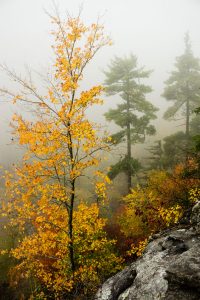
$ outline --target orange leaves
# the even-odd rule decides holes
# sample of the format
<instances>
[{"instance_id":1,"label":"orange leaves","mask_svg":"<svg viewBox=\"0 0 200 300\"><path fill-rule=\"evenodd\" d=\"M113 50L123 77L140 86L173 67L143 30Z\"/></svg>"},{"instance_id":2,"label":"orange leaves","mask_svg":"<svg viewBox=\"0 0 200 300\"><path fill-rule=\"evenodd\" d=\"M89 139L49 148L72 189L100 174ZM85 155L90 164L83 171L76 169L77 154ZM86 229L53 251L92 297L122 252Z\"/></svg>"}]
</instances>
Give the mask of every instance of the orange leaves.
<instances>
[{"instance_id":1,"label":"orange leaves","mask_svg":"<svg viewBox=\"0 0 200 300\"><path fill-rule=\"evenodd\" d=\"M100 99L98 99L98 97L102 92L105 89L101 86L96 86L87 91L82 92L80 96L80 99L76 101L76 105L80 106L85 107L89 105L98 104L102 104L102 100Z\"/></svg>"},{"instance_id":2,"label":"orange leaves","mask_svg":"<svg viewBox=\"0 0 200 300\"><path fill-rule=\"evenodd\" d=\"M59 104L60 102L59 101L54 95L53 91L50 89L49 92L49 98L51 102L51 103L55 104Z\"/></svg>"},{"instance_id":3,"label":"orange leaves","mask_svg":"<svg viewBox=\"0 0 200 300\"><path fill-rule=\"evenodd\" d=\"M143 243L144 239L149 237L153 233L167 227L175 224L179 221L183 214L185 209L192 205L199 197L199 179L184 177L184 169L182 165L177 165L171 175L165 171L154 171L150 173L146 187L142 187L138 186L132 189L131 193L124 197L124 212L118 216L118 221L121 227L122 232L128 237L136 240L135 244L133 244L131 250L127 253L140 255L142 251L139 250L143 248ZM195 168L195 165L190 164L191 168ZM139 240L141 243L137 244Z\"/></svg>"},{"instance_id":4,"label":"orange leaves","mask_svg":"<svg viewBox=\"0 0 200 300\"><path fill-rule=\"evenodd\" d=\"M59 300L60 295L80 286L92 290L105 276L114 272L118 269L122 260L115 255L112 249L115 242L108 240L104 231L105 220L99 217L97 204L89 206L81 203L77 209L77 179L85 174L89 168L96 167L100 164L100 158L97 153L108 147L105 139L99 131L96 125L88 120L86 111L93 105L102 103L101 96L103 89L101 85L94 86L87 90L79 91L80 82L83 78L86 66L100 48L109 43L109 38L104 36L102 26L96 23L86 27L79 18L69 18L65 23L57 17L52 19L57 27L55 34L55 69L49 82L45 96L41 96L31 82L25 82L19 77L15 76L23 88L23 98L18 96L14 99L31 104L35 114L31 121L24 120L23 116L13 115L14 133L19 143L26 147L22 164L16 168L12 175L7 175L6 185L8 202L4 208L4 214L9 214L10 224L20 229L22 235L18 245L10 252L19 262L15 269L17 273L21 272L26 277L33 277ZM94 187L98 195L103 201L106 197L106 185L110 183L109 178L99 171L97 175L99 180ZM75 269L73 269L71 248L73 251L73 258Z\"/></svg>"},{"instance_id":5,"label":"orange leaves","mask_svg":"<svg viewBox=\"0 0 200 300\"><path fill-rule=\"evenodd\" d=\"M191 203L194 203L200 200L200 187L198 186L199 187L194 187L189 190L189 198Z\"/></svg>"},{"instance_id":6,"label":"orange leaves","mask_svg":"<svg viewBox=\"0 0 200 300\"><path fill-rule=\"evenodd\" d=\"M69 239L67 234L68 218L62 208L56 205L49 204L48 210L44 211L41 206L40 214L43 210L43 216L39 215L39 209L37 213L38 215L33 223L34 227L34 233L24 238L11 253L16 259L24 262L23 264L19 264L16 268L27 276L34 276L52 292L57 294L69 291L77 284L82 284L89 289L93 289L107 273L113 273L119 269L119 265L122 264L122 260L115 255L111 250L114 242L107 239L104 230L106 220L99 218L99 210L96 204L89 206L82 203L74 213L74 245L76 252L76 259L77 269L73 277L70 271L68 257L69 253L68 248Z\"/></svg>"},{"instance_id":7,"label":"orange leaves","mask_svg":"<svg viewBox=\"0 0 200 300\"><path fill-rule=\"evenodd\" d=\"M103 31L103 26L97 24L93 24L87 27L81 22L80 18L71 18L70 16L67 22L63 22L59 19L56 23L59 29L56 35L57 44L55 48L56 62L56 67L57 69L56 76L62 83L62 90L64 94L68 92L72 92L77 89L79 85L78 83L82 78L82 74L83 70L87 64L93 57L99 49L105 45L109 45L110 39L104 36Z\"/></svg>"},{"instance_id":8,"label":"orange leaves","mask_svg":"<svg viewBox=\"0 0 200 300\"><path fill-rule=\"evenodd\" d=\"M20 95L16 95L13 99L12 101L14 105L19 99L20 101L21 96Z\"/></svg>"},{"instance_id":9,"label":"orange leaves","mask_svg":"<svg viewBox=\"0 0 200 300\"><path fill-rule=\"evenodd\" d=\"M178 223L178 222L183 214L183 208L179 205L174 206L169 208L159 208L159 214L164 221L167 227L168 226Z\"/></svg>"},{"instance_id":10,"label":"orange leaves","mask_svg":"<svg viewBox=\"0 0 200 300\"><path fill-rule=\"evenodd\" d=\"M28 161L34 157L41 161L41 165L42 169L40 175L50 179L55 179L66 183L68 180L72 180L82 175L85 169L98 164L98 160L94 154L98 149L103 149L106 144L104 139L99 137L95 125L88 120L85 113L86 109L95 104L101 104L102 101L100 97L103 90L102 86L95 86L85 91L78 91L79 82L83 77L83 72L89 61L100 48L108 43L109 39L103 35L103 27L97 23L90 26L86 26L81 22L80 17L76 18L69 17L67 21L62 22L59 18L53 18L53 21L56 25L58 29L55 34L56 40L55 52L56 58L56 69L54 74L52 74L53 82L47 89L48 91L46 97L42 97L38 95L35 89L27 85L29 92L33 89L33 98L28 101L37 107L38 111L36 121L30 122L26 121L20 116L14 115L13 120L15 123L15 133L19 140L20 145L25 145L28 150L25 154L24 161ZM31 167L37 169L36 165Z\"/></svg>"},{"instance_id":11,"label":"orange leaves","mask_svg":"<svg viewBox=\"0 0 200 300\"><path fill-rule=\"evenodd\" d=\"M111 184L111 180L110 179L107 175L102 172L98 171L96 171L95 174L97 178L95 184L95 193L97 194L98 198L104 201L107 197L107 186Z\"/></svg>"},{"instance_id":12,"label":"orange leaves","mask_svg":"<svg viewBox=\"0 0 200 300\"><path fill-rule=\"evenodd\" d=\"M128 255L131 256L135 254L139 257L140 256L141 256L146 247L148 243L148 239L144 239L144 240L139 241L138 246L136 246L133 244L131 245L131 249L128 251L127 252Z\"/></svg>"},{"instance_id":13,"label":"orange leaves","mask_svg":"<svg viewBox=\"0 0 200 300\"><path fill-rule=\"evenodd\" d=\"M66 24L66 27L70 33L68 33L68 37L67 35L69 41L79 40L81 37L88 29L81 21L79 17L77 18L69 18Z\"/></svg>"}]
</instances>

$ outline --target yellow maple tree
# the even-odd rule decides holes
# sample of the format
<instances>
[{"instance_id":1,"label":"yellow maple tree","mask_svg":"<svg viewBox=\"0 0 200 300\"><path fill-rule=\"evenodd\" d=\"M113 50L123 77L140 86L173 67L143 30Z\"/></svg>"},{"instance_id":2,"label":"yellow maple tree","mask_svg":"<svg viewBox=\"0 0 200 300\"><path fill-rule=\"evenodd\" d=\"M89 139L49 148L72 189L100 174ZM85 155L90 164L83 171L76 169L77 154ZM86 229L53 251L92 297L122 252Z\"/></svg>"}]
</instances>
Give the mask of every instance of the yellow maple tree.
<instances>
[{"instance_id":1,"label":"yellow maple tree","mask_svg":"<svg viewBox=\"0 0 200 300\"><path fill-rule=\"evenodd\" d=\"M58 16L51 18L57 29L54 33L56 43L54 47L55 55L55 67L45 95L40 95L37 89L31 81L26 81L4 67L9 76L19 83L22 89L16 94L6 90L2 91L15 102L29 104L34 114L34 119L30 121L17 114L13 115L13 123L14 133L20 145L27 146L22 165L15 167L15 173L6 173L6 201L4 205L4 214L9 215L10 225L18 227L21 233L17 246L9 252L20 262L14 270L20 272L27 278L33 276L49 290L53 291L59 300L66 291L71 292L77 283L82 284L82 288L93 285L118 268L122 261L111 251L114 241L108 241L103 229L106 221L98 216L98 204L90 206L82 204L77 207L77 181L89 168L98 166L100 162L99 150L107 149L109 137L99 134L99 128L87 118L86 110L94 105L102 103L101 94L104 88L100 85L91 87L89 90L81 91L80 87L85 69L98 50L110 43L110 39L103 34L103 26L97 23L87 27L81 22L80 15L76 18L70 17L64 22ZM107 176L94 170L100 179L96 184L95 190L98 198L106 198L105 187L109 180Z\"/></svg>"}]
</instances>

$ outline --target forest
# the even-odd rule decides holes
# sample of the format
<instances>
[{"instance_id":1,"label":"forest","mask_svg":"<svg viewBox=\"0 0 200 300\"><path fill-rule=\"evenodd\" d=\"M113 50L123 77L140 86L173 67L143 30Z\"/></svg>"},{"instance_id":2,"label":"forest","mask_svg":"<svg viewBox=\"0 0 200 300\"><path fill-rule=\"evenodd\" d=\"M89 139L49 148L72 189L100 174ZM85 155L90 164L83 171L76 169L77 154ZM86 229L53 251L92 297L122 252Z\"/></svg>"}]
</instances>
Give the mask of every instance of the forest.
<instances>
[{"instance_id":1,"label":"forest","mask_svg":"<svg viewBox=\"0 0 200 300\"><path fill-rule=\"evenodd\" d=\"M63 19L55 9L54 14L48 16L51 20L54 58L52 62L51 72L43 80L43 91L35 84L30 73L24 77L5 64L0 65L1 71L10 81L15 83L15 88L0 87L0 101L8 101L14 111L10 125L12 133L12 142L21 149L22 157L15 163L1 170L1 181L0 288L1 299L93 299L100 285L108 278L142 255L149 240L153 234L182 222L192 207L200 198L200 59L194 55L192 41L189 32L185 32L183 39L184 48L170 67L162 94L168 105L162 117L170 123L180 119L183 126L171 134L167 134L161 139L156 137L157 129L156 121L160 108L148 100L153 88L148 82L153 71L138 62L137 52L113 57L110 61L104 60L107 66L103 71L104 82L85 87L83 82L87 76L88 65L92 65L97 54L114 43L100 20L87 24L83 21L81 12L76 16L66 15ZM101 112L100 107L106 101L111 101L112 105L102 116L105 120L105 124L98 123L89 116L93 110ZM140 158L134 155L138 145L142 148Z\"/></svg>"}]
</instances>

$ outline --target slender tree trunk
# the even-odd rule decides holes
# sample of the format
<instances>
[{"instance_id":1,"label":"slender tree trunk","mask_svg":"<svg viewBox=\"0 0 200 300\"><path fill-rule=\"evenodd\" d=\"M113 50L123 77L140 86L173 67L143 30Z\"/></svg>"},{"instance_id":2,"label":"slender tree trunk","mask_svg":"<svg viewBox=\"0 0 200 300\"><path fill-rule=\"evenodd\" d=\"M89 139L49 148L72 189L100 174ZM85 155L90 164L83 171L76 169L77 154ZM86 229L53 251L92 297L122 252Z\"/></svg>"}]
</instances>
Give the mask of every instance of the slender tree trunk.
<instances>
[{"instance_id":1,"label":"slender tree trunk","mask_svg":"<svg viewBox=\"0 0 200 300\"><path fill-rule=\"evenodd\" d=\"M75 180L72 180L71 185L71 193L70 202L70 206L68 210L68 218L69 216L68 225L68 233L70 241L69 242L68 246L69 250L69 254L71 269L72 273L74 273L75 269L74 253L73 236L73 214L74 206L75 188Z\"/></svg>"},{"instance_id":2,"label":"slender tree trunk","mask_svg":"<svg viewBox=\"0 0 200 300\"><path fill-rule=\"evenodd\" d=\"M189 150L190 134L190 127L189 129L190 121L190 106L189 99L187 96L186 105L186 128L185 132L186 136L186 163L188 162L189 156Z\"/></svg>"},{"instance_id":3,"label":"slender tree trunk","mask_svg":"<svg viewBox=\"0 0 200 300\"><path fill-rule=\"evenodd\" d=\"M130 192L132 184L132 180L131 179L132 175L130 162L131 160L131 141L130 128L130 124L131 123L127 124L127 153L128 167L127 171L128 183L128 192Z\"/></svg>"},{"instance_id":4,"label":"slender tree trunk","mask_svg":"<svg viewBox=\"0 0 200 300\"><path fill-rule=\"evenodd\" d=\"M68 208L68 229L69 245L68 243L69 254L70 264L72 273L74 274L75 268L74 252L73 233L73 213L74 209L75 191L75 179L73 178L70 183L71 183L71 189L70 204ZM72 137L70 131L70 122L68 122L68 133L69 141L68 148L70 156L71 164L71 169L73 172L74 166L74 159L73 146ZM73 93L72 99L72 103L73 103L74 95Z\"/></svg>"},{"instance_id":5,"label":"slender tree trunk","mask_svg":"<svg viewBox=\"0 0 200 300\"><path fill-rule=\"evenodd\" d=\"M159 153L159 170L163 170L164 168L163 167L162 158L163 154L162 147L162 142L160 139L158 142L159 151L158 149Z\"/></svg>"},{"instance_id":6,"label":"slender tree trunk","mask_svg":"<svg viewBox=\"0 0 200 300\"><path fill-rule=\"evenodd\" d=\"M189 128L190 114L189 100L187 97L186 106L186 130L185 134L186 132L186 137L189 138Z\"/></svg>"},{"instance_id":7,"label":"slender tree trunk","mask_svg":"<svg viewBox=\"0 0 200 300\"><path fill-rule=\"evenodd\" d=\"M127 158L128 162L127 171L127 181L128 193L130 192L132 184L131 177L132 177L131 166L131 133L130 116L130 108L129 91L129 83L128 81L128 86L127 103Z\"/></svg>"}]
</instances>

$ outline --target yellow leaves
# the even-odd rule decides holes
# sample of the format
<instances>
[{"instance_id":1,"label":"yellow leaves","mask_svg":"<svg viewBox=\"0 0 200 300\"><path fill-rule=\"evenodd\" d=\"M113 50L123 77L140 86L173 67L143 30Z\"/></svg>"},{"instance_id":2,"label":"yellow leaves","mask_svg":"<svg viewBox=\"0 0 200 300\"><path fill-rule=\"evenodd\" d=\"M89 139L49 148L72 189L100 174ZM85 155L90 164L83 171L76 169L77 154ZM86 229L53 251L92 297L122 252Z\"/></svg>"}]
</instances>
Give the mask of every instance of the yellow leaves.
<instances>
[{"instance_id":1,"label":"yellow leaves","mask_svg":"<svg viewBox=\"0 0 200 300\"><path fill-rule=\"evenodd\" d=\"M72 40L79 39L88 29L81 21L79 17L77 18L70 17L67 22L68 23L66 23L69 30L70 32L71 30L71 36Z\"/></svg>"},{"instance_id":2,"label":"yellow leaves","mask_svg":"<svg viewBox=\"0 0 200 300\"><path fill-rule=\"evenodd\" d=\"M5 185L7 188L11 186L11 182L8 180L6 180L5 183Z\"/></svg>"},{"instance_id":3,"label":"yellow leaves","mask_svg":"<svg viewBox=\"0 0 200 300\"><path fill-rule=\"evenodd\" d=\"M19 144L26 146L22 164L14 170L12 175L7 174L5 185L8 201L3 209L3 213L7 216L9 213L10 225L18 227L22 234L17 246L9 253L19 261L15 268L16 273L20 273L24 276L34 278L57 299L68 291L72 290L76 285L91 289L107 275L116 271L123 261L114 254L112 248L115 242L108 240L104 231L105 220L99 217L99 211L97 205L86 205L82 203L77 207L76 203L72 204L72 197L77 201L76 188L76 179L85 174L88 168L98 166L100 161L97 152L107 147L105 143L105 138L98 132L98 128L88 120L86 110L93 105L102 103L101 96L104 87L98 85L84 91L79 91L80 83L84 76L84 69L99 49L109 43L109 39L103 35L103 27L97 23L85 27L79 18L69 18L66 23L57 18L52 18L58 29L54 34L56 42L54 49L56 58L50 84L47 88L47 93L44 97L37 94L37 90L31 86L23 93L26 100L33 105L33 109L36 113L30 122L17 114L13 115L14 133ZM104 199L106 198L106 187L110 182L109 178L102 172L96 172L98 179L95 188L98 196ZM69 245L73 242L76 269L76 273L72 274L70 264ZM69 234L69 213L73 208L73 239ZM22 100L18 95L13 101ZM29 91L33 91L32 96ZM27 229L29 233L26 237Z\"/></svg>"},{"instance_id":4,"label":"yellow leaves","mask_svg":"<svg viewBox=\"0 0 200 300\"><path fill-rule=\"evenodd\" d=\"M52 89L49 89L48 94L49 98L51 102L51 103L56 104L60 104L60 102L58 98L57 99L55 95L54 94L54 93ZM45 106L45 103L40 103L40 107L41 105L44 106Z\"/></svg>"},{"instance_id":5,"label":"yellow leaves","mask_svg":"<svg viewBox=\"0 0 200 300\"><path fill-rule=\"evenodd\" d=\"M98 178L95 184L95 192L100 199L105 200L107 197L106 190L107 192L107 185L110 185L111 184L111 180L110 179L107 175L102 172L98 171L96 171L95 174L97 177Z\"/></svg>"},{"instance_id":6,"label":"yellow leaves","mask_svg":"<svg viewBox=\"0 0 200 300\"><path fill-rule=\"evenodd\" d=\"M79 140L85 140L87 143L87 140L92 141L93 141L94 138L94 144L96 140L95 131L93 128L91 123L87 120L82 119L77 122L73 122L70 126L69 129L71 134L74 139ZM91 147L89 146L89 148L93 148Z\"/></svg>"},{"instance_id":7,"label":"yellow leaves","mask_svg":"<svg viewBox=\"0 0 200 300\"><path fill-rule=\"evenodd\" d=\"M0 250L0 255L4 255L9 253L9 251L7 250Z\"/></svg>"},{"instance_id":8,"label":"yellow leaves","mask_svg":"<svg viewBox=\"0 0 200 300\"><path fill-rule=\"evenodd\" d=\"M165 171L155 171L151 173L148 179L147 185L143 187L138 186L131 190L131 191L128 195L124 197L124 204L122 213L118 217L118 221L121 227L121 231L128 237L136 241L135 242L129 252L130 255L135 254L140 255L142 246L137 242L146 239L153 233L170 226L177 224L183 215L184 211L200 198L199 185L199 179L183 177L183 166L177 166L171 175Z\"/></svg>"},{"instance_id":9,"label":"yellow leaves","mask_svg":"<svg viewBox=\"0 0 200 300\"><path fill-rule=\"evenodd\" d=\"M13 99L12 101L14 105L16 103L18 99L19 101L21 98L21 96L20 95L16 95Z\"/></svg>"},{"instance_id":10,"label":"yellow leaves","mask_svg":"<svg viewBox=\"0 0 200 300\"><path fill-rule=\"evenodd\" d=\"M103 180L104 180L105 183L110 184L111 184L111 181L109 177L104 173L100 171L96 171L95 174L97 176Z\"/></svg>"},{"instance_id":11,"label":"yellow leaves","mask_svg":"<svg viewBox=\"0 0 200 300\"><path fill-rule=\"evenodd\" d=\"M72 290L75 285L80 283L90 290L96 286L106 274L111 274L122 267L123 260L115 255L111 248L115 242L107 239L104 229L106 220L99 217L99 210L96 204L88 205L81 203L75 211L73 224L74 228L74 249L76 252L76 263L77 267L73 277L69 265L69 256L68 247L69 239L67 233L68 216L59 205L55 205L48 203L48 210L43 210L42 203L38 203L43 211L44 215L40 217L40 211L37 212L38 216L33 220L34 228L34 233L22 239L16 248L11 251L11 255L24 263L16 265L15 270L24 274L28 277L34 277L43 284L53 293L59 295L65 292Z\"/></svg>"},{"instance_id":12,"label":"yellow leaves","mask_svg":"<svg viewBox=\"0 0 200 300\"><path fill-rule=\"evenodd\" d=\"M178 223L183 214L183 209L180 205L176 205L176 206L168 208L159 208L159 214L164 221L167 227L168 226Z\"/></svg>"},{"instance_id":13,"label":"yellow leaves","mask_svg":"<svg viewBox=\"0 0 200 300\"><path fill-rule=\"evenodd\" d=\"M200 198L200 189L199 187L195 187L189 190L189 199L191 203L193 203L197 202Z\"/></svg>"},{"instance_id":14,"label":"yellow leaves","mask_svg":"<svg viewBox=\"0 0 200 300\"><path fill-rule=\"evenodd\" d=\"M148 239L143 239L145 240L139 241L138 245L131 244L131 248L128 252L127 250L127 255L130 256L134 255L135 253L139 258L142 255L148 243Z\"/></svg>"},{"instance_id":15,"label":"yellow leaves","mask_svg":"<svg viewBox=\"0 0 200 300\"><path fill-rule=\"evenodd\" d=\"M95 191L97 195L101 198L105 199L106 195L106 187L104 182L97 182L96 184Z\"/></svg>"},{"instance_id":16,"label":"yellow leaves","mask_svg":"<svg viewBox=\"0 0 200 300\"><path fill-rule=\"evenodd\" d=\"M115 272L116 268L119 268L119 264L122 264L122 260L116 256L109 250L116 241L109 241L106 237L104 230L106 220L99 218L99 210L96 204L89 206L87 206L83 203L79 205L78 209L75 213L75 220L74 224L75 230L76 244L79 249L79 256L78 260L80 265L80 267L77 272L77 278L87 285L90 282L95 282L96 285L99 281L99 276L103 271L105 275L107 273L110 267L110 272Z\"/></svg>"},{"instance_id":17,"label":"yellow leaves","mask_svg":"<svg viewBox=\"0 0 200 300\"><path fill-rule=\"evenodd\" d=\"M55 77L56 84L48 88L48 93L46 97L39 97L38 101L31 100L31 102L41 108L42 113L37 115L38 119L31 122L26 121L20 116L14 115L13 120L15 123L15 133L18 138L21 145L26 145L28 150L24 156L24 161L28 163L34 156L42 160L42 169L40 166L40 176L44 176L45 179L50 178L64 179L66 183L67 180L81 176L84 170L89 167L98 165L99 161L95 155L90 156L92 152L96 153L97 149L102 147L106 143L103 138L98 137L98 131L92 123L86 117L85 110L95 104L101 104L102 101L100 97L103 90L102 85L95 86L86 91L79 92L77 90L79 86L79 82L83 77L83 71L89 60L96 52L100 48L107 43L103 35L103 27L98 24L93 24L88 27L84 26L80 19L70 17L67 22L62 22L55 17L54 21L59 27L56 36L56 44L55 48L56 60L55 66L56 70L52 77ZM70 151L82 153L84 158L80 164L80 154L76 156L76 161L73 163ZM32 167L32 180L36 170L39 171L38 167L35 163Z\"/></svg>"},{"instance_id":18,"label":"yellow leaves","mask_svg":"<svg viewBox=\"0 0 200 300\"><path fill-rule=\"evenodd\" d=\"M18 121L18 117L19 118L17 114L15 114L17 113L13 114L12 119L14 121Z\"/></svg>"},{"instance_id":19,"label":"yellow leaves","mask_svg":"<svg viewBox=\"0 0 200 300\"><path fill-rule=\"evenodd\" d=\"M85 107L89 105L98 104L102 104L102 100L97 97L102 93L103 89L104 90L102 86L94 86L94 87L87 91L82 92L80 96L80 99L76 101L76 105L80 106Z\"/></svg>"},{"instance_id":20,"label":"yellow leaves","mask_svg":"<svg viewBox=\"0 0 200 300\"><path fill-rule=\"evenodd\" d=\"M153 186L160 186L166 179L167 181L168 175L165 171L154 171L152 172L151 173L148 180L149 184L149 186L155 187Z\"/></svg>"},{"instance_id":21,"label":"yellow leaves","mask_svg":"<svg viewBox=\"0 0 200 300\"><path fill-rule=\"evenodd\" d=\"M71 92L77 89L79 85L78 83L82 78L82 73L84 69L87 64L93 57L98 50L105 45L110 44L110 38L104 37L103 30L103 26L97 24L85 27L79 18L72 18L70 17L67 22L61 22L63 21L56 22L59 28L58 32L56 36L57 44L55 48L56 60L56 78L59 78L62 82L62 91L65 93Z\"/></svg>"},{"instance_id":22,"label":"yellow leaves","mask_svg":"<svg viewBox=\"0 0 200 300\"><path fill-rule=\"evenodd\" d=\"M83 162L85 161L74 162L74 160L72 163L73 167L70 172L70 179L74 179L80 176L84 171L85 170L89 168L90 167L94 166L98 166L99 164L99 160L96 158L91 158L93 157L89 158L88 157L87 161Z\"/></svg>"},{"instance_id":23,"label":"yellow leaves","mask_svg":"<svg viewBox=\"0 0 200 300\"><path fill-rule=\"evenodd\" d=\"M166 227L174 224L178 222L181 217L183 212L183 208L178 204L174 204L173 193L171 197L171 191L174 187L174 180L171 180L166 172L162 171L157 172L152 172L150 175L147 186L143 187L138 186L131 190L131 193L124 197L125 209L124 215L119 217L119 221L121 225L123 233L128 236L132 235L137 238L148 237L151 233ZM179 193L178 186L176 187Z\"/></svg>"},{"instance_id":24,"label":"yellow leaves","mask_svg":"<svg viewBox=\"0 0 200 300\"><path fill-rule=\"evenodd\" d=\"M113 140L111 136L107 136L106 139L106 143L114 142L113 141Z\"/></svg>"},{"instance_id":25,"label":"yellow leaves","mask_svg":"<svg viewBox=\"0 0 200 300\"><path fill-rule=\"evenodd\" d=\"M43 216L38 216L35 220L36 223L41 223L45 221L45 217Z\"/></svg>"}]
</instances>

